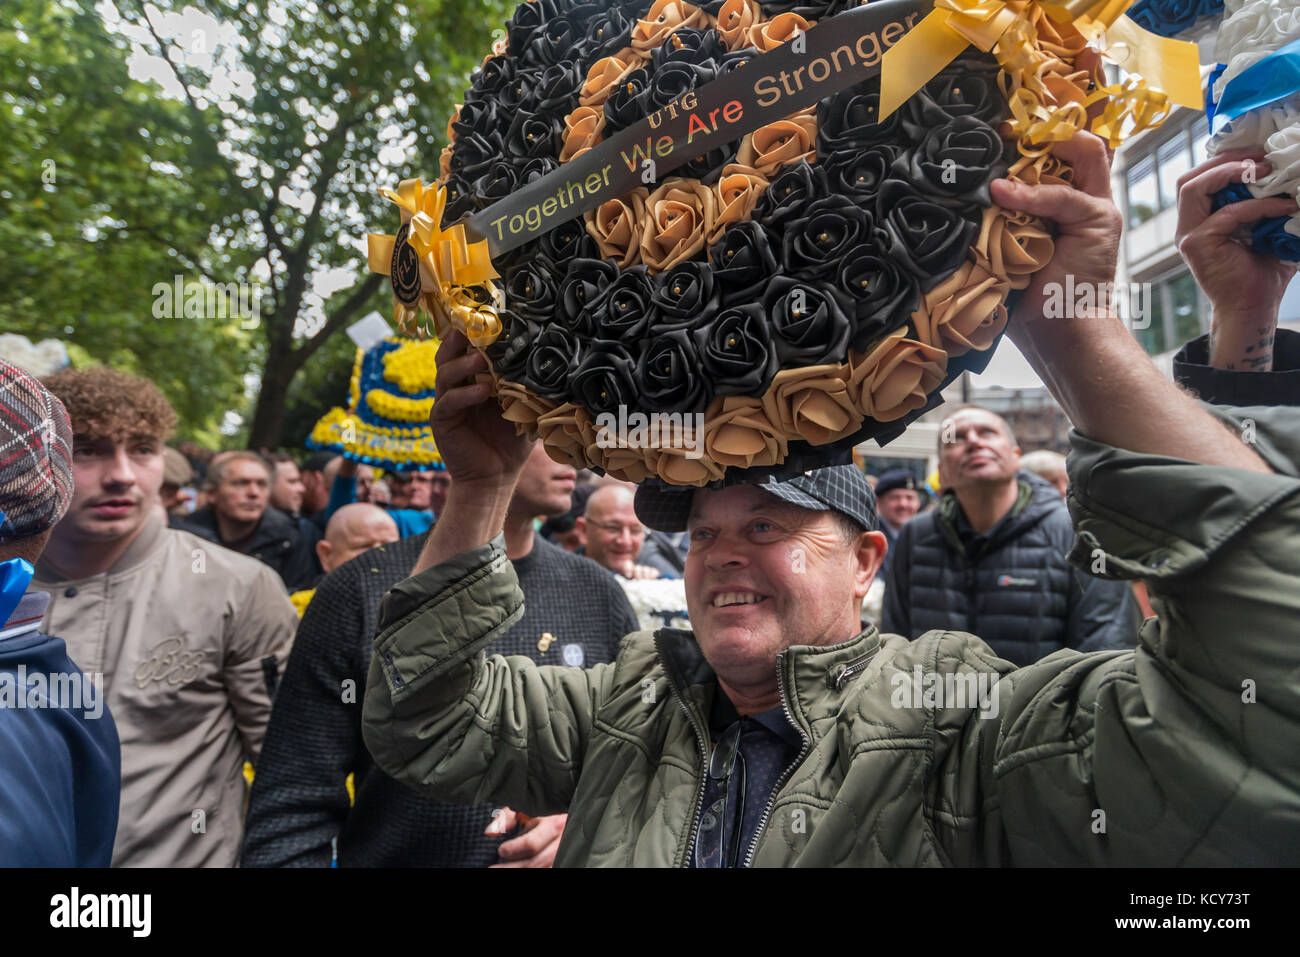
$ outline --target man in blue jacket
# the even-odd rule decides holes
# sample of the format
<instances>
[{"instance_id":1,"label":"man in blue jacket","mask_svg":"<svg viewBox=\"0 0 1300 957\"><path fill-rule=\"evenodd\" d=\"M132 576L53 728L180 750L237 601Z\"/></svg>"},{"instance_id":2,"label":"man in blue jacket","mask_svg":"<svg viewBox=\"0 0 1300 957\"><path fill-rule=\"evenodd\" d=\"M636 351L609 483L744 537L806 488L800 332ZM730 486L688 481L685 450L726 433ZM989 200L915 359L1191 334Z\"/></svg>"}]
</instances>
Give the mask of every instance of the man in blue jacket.
<instances>
[{"instance_id":1,"label":"man in blue jacket","mask_svg":"<svg viewBox=\"0 0 1300 957\"><path fill-rule=\"evenodd\" d=\"M115 725L104 701L102 676L87 676L68 658L63 640L41 633L40 624L49 601L49 593L26 590L52 528L66 512L72 495L71 429L64 406L31 376L0 359L0 547L0 866L109 866L117 826L120 785L120 747Z\"/></svg>"},{"instance_id":2,"label":"man in blue jacket","mask_svg":"<svg viewBox=\"0 0 1300 957\"><path fill-rule=\"evenodd\" d=\"M1000 416L976 406L965 406L948 416L940 426L940 478L945 491L937 507L902 526L894 545L884 602L883 631L914 638L934 628L979 633L998 655L1022 667L1063 648L1092 651L1131 647L1137 621L1136 604L1127 583L1095 578L1066 561L1075 536L1065 502L1051 484L1020 467L1020 451L1009 425Z\"/></svg>"}]
</instances>

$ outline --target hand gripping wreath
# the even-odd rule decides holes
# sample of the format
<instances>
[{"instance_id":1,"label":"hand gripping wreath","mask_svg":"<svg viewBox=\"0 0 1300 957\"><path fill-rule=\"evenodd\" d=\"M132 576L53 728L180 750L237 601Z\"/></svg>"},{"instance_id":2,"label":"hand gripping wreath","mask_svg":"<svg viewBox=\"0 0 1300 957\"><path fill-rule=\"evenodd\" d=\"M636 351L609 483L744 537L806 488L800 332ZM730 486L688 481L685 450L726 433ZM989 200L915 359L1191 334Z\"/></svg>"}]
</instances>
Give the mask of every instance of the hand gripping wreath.
<instances>
[{"instance_id":1,"label":"hand gripping wreath","mask_svg":"<svg viewBox=\"0 0 1300 957\"><path fill-rule=\"evenodd\" d=\"M1121 15L1128 2L953 0L881 0L856 8L841 0L726 0L720 3L532 1L521 4L450 122L437 187L406 180L392 197L403 211L398 237L371 236L371 267L392 275L399 322L461 328L490 361L494 391L508 420L541 437L552 457L628 479L699 485L719 479L727 468L808 467L847 458L852 445L872 437L883 445L939 400L939 390L963 370L983 370L1007 322L1007 302L1052 256L1053 240L1042 222L991 205L989 183L1003 174L1029 183L1068 182L1071 172L1050 150L1085 126L1112 141L1163 119L1173 102L1200 102L1194 47L1148 35ZM1106 87L1097 45L1114 37L1143 76Z\"/></svg>"}]
</instances>

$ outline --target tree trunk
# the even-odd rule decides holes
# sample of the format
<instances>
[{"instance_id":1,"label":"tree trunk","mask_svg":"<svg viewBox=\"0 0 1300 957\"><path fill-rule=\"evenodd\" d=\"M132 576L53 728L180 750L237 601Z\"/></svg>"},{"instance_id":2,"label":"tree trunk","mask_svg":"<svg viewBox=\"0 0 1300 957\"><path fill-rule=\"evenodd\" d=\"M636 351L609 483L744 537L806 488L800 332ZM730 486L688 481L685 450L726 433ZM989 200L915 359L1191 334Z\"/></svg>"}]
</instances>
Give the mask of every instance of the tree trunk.
<instances>
[{"instance_id":1,"label":"tree trunk","mask_svg":"<svg viewBox=\"0 0 1300 957\"><path fill-rule=\"evenodd\" d=\"M281 444L288 389L302 363L293 361L292 355L283 355L273 341L262 374L261 385L250 429L248 448L276 450Z\"/></svg>"}]
</instances>

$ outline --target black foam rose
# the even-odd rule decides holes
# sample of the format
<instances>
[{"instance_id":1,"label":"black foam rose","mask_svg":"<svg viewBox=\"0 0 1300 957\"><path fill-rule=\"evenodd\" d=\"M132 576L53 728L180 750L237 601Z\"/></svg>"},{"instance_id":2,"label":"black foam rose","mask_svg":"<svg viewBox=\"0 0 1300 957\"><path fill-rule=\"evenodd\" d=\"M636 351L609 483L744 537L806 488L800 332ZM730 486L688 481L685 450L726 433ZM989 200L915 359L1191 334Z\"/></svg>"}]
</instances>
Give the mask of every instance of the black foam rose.
<instances>
[{"instance_id":1,"label":"black foam rose","mask_svg":"<svg viewBox=\"0 0 1300 957\"><path fill-rule=\"evenodd\" d=\"M674 171L671 175L697 179L705 185L712 186L719 180L725 166L735 161L741 141L737 140L720 146L691 160Z\"/></svg>"},{"instance_id":2,"label":"black foam rose","mask_svg":"<svg viewBox=\"0 0 1300 957\"><path fill-rule=\"evenodd\" d=\"M847 252L863 245L885 245L888 241L884 231L877 227L872 213L862 207L847 203L840 197L828 196L810 203L800 216L787 221L782 243L782 259L788 271L802 277L829 281L834 278L838 263Z\"/></svg>"},{"instance_id":3,"label":"black foam rose","mask_svg":"<svg viewBox=\"0 0 1300 957\"><path fill-rule=\"evenodd\" d=\"M944 125L927 131L915 147L899 155L894 161L893 170L897 176L908 178L924 192L945 202L961 206L977 203L982 206L990 206L989 183L1005 173L1006 141L989 125L974 115L949 118Z\"/></svg>"},{"instance_id":4,"label":"black foam rose","mask_svg":"<svg viewBox=\"0 0 1300 957\"><path fill-rule=\"evenodd\" d=\"M594 343L586 350L581 362L571 375L571 393L576 401L582 405L595 417L605 413L617 416L620 406L626 409L635 409L638 404L638 386L636 361L624 346L615 342L604 341Z\"/></svg>"},{"instance_id":5,"label":"black foam rose","mask_svg":"<svg viewBox=\"0 0 1300 957\"><path fill-rule=\"evenodd\" d=\"M534 253L563 271L571 260L579 258L601 259L596 242L586 231L582 219L574 219L562 224L539 237L533 244Z\"/></svg>"},{"instance_id":6,"label":"black foam rose","mask_svg":"<svg viewBox=\"0 0 1300 957\"><path fill-rule=\"evenodd\" d=\"M563 402L568 400L570 374L581 362L583 351L582 343L573 333L558 324L550 323L539 332L533 341L531 350L527 360L522 384L538 395Z\"/></svg>"},{"instance_id":7,"label":"black foam rose","mask_svg":"<svg viewBox=\"0 0 1300 957\"><path fill-rule=\"evenodd\" d=\"M760 304L752 302L727 307L719 311L710 322L694 331L696 347L704 369L712 382L715 394L761 396L778 370L778 359L767 319Z\"/></svg>"},{"instance_id":8,"label":"black foam rose","mask_svg":"<svg viewBox=\"0 0 1300 957\"><path fill-rule=\"evenodd\" d=\"M542 323L531 321L511 310L502 310L499 315L503 330L498 337L486 350L489 358L498 374L508 381L519 383L523 380L527 362L534 340L543 327Z\"/></svg>"},{"instance_id":9,"label":"black foam rose","mask_svg":"<svg viewBox=\"0 0 1300 957\"><path fill-rule=\"evenodd\" d=\"M820 102L818 109L819 123L817 141L818 156L848 149L860 149L876 144L896 141L901 132L901 114L897 110L881 123L879 117L879 81L866 81Z\"/></svg>"},{"instance_id":10,"label":"black foam rose","mask_svg":"<svg viewBox=\"0 0 1300 957\"><path fill-rule=\"evenodd\" d=\"M672 33L651 55L652 65L656 72L669 62L682 62L694 64L714 63L728 51L719 33L714 29L680 28Z\"/></svg>"},{"instance_id":11,"label":"black foam rose","mask_svg":"<svg viewBox=\"0 0 1300 957\"><path fill-rule=\"evenodd\" d=\"M775 233L779 234L788 220L799 215L806 205L827 194L828 186L824 169L819 166L811 166L805 159L785 167L772 179L754 211L753 217Z\"/></svg>"},{"instance_id":12,"label":"black foam rose","mask_svg":"<svg viewBox=\"0 0 1300 957\"><path fill-rule=\"evenodd\" d=\"M772 329L772 335L781 368L799 367L842 362L846 358L850 327L847 296L827 283L778 276L770 280L763 294L762 305Z\"/></svg>"},{"instance_id":13,"label":"black foam rose","mask_svg":"<svg viewBox=\"0 0 1300 957\"><path fill-rule=\"evenodd\" d=\"M851 149L832 154L823 160L831 190L841 193L870 208L875 209L875 199L882 183L892 175L891 168L894 161L903 151L900 145L882 143L864 149Z\"/></svg>"},{"instance_id":14,"label":"black foam rose","mask_svg":"<svg viewBox=\"0 0 1300 957\"><path fill-rule=\"evenodd\" d=\"M449 165L452 172L461 174L467 181L471 182L486 173L492 163L500 159L503 149L502 136L495 132L489 135L474 133L458 136L453 143Z\"/></svg>"},{"instance_id":15,"label":"black foam rose","mask_svg":"<svg viewBox=\"0 0 1300 957\"><path fill-rule=\"evenodd\" d=\"M725 305L756 301L765 284L777 271L777 263L770 235L762 224L752 219L729 225L722 237L709 249L709 258L712 265L714 278L721 289L721 300Z\"/></svg>"},{"instance_id":16,"label":"black foam rose","mask_svg":"<svg viewBox=\"0 0 1300 957\"><path fill-rule=\"evenodd\" d=\"M533 0L518 5L506 26L507 34L507 50L510 56L517 59L521 57L529 45L535 33L541 29L547 21L558 15L558 5L552 0Z\"/></svg>"},{"instance_id":17,"label":"black foam rose","mask_svg":"<svg viewBox=\"0 0 1300 957\"><path fill-rule=\"evenodd\" d=\"M630 346L642 336L649 325L657 321L658 314L653 302L654 279L643 264L621 271L615 280L607 286L593 307L596 319L595 338L604 340L621 341Z\"/></svg>"},{"instance_id":18,"label":"black foam rose","mask_svg":"<svg viewBox=\"0 0 1300 957\"><path fill-rule=\"evenodd\" d=\"M537 78L536 83L518 107L537 113L556 114L562 125L564 116L578 105L579 92L583 83L583 75L571 60L548 65Z\"/></svg>"},{"instance_id":19,"label":"black foam rose","mask_svg":"<svg viewBox=\"0 0 1300 957\"><path fill-rule=\"evenodd\" d=\"M521 262L510 270L505 281L506 305L525 318L548 322L553 318L557 302L559 278L555 266L539 255Z\"/></svg>"},{"instance_id":20,"label":"black foam rose","mask_svg":"<svg viewBox=\"0 0 1300 957\"><path fill-rule=\"evenodd\" d=\"M487 58L478 71L473 74L470 90L466 94L466 103L477 101L492 102L505 86L513 80L517 67L517 62L505 55L498 55Z\"/></svg>"},{"instance_id":21,"label":"black foam rose","mask_svg":"<svg viewBox=\"0 0 1300 957\"><path fill-rule=\"evenodd\" d=\"M472 134L489 135L502 132L509 126L509 119L500 112L494 100L481 100L467 102L463 104L456 119L450 124L457 137Z\"/></svg>"},{"instance_id":22,"label":"black foam rose","mask_svg":"<svg viewBox=\"0 0 1300 957\"><path fill-rule=\"evenodd\" d=\"M649 85L650 77L647 69L639 68L630 72L619 86L615 88L604 104L606 122L605 133L606 138L644 118L646 114L642 102L642 95Z\"/></svg>"},{"instance_id":23,"label":"black foam rose","mask_svg":"<svg viewBox=\"0 0 1300 957\"><path fill-rule=\"evenodd\" d=\"M474 181L473 190L479 200L486 204L502 199L514 192L518 187L518 175L512 163L502 160L492 164L484 175Z\"/></svg>"},{"instance_id":24,"label":"black foam rose","mask_svg":"<svg viewBox=\"0 0 1300 957\"><path fill-rule=\"evenodd\" d=\"M678 99L687 92L711 82L717 75L716 65L711 59L700 63L677 61L671 61L656 70L640 96L640 104L645 116Z\"/></svg>"},{"instance_id":25,"label":"black foam rose","mask_svg":"<svg viewBox=\"0 0 1300 957\"><path fill-rule=\"evenodd\" d=\"M906 269L920 281L922 291L928 291L952 273L965 257L978 224L963 217L957 209L944 205L918 193L911 183L897 179L890 179L883 184L878 197L877 207L882 221L891 234L894 255Z\"/></svg>"},{"instance_id":26,"label":"black foam rose","mask_svg":"<svg viewBox=\"0 0 1300 957\"><path fill-rule=\"evenodd\" d=\"M848 253L838 265L835 284L853 300L853 318L850 344L854 349L863 350L868 344L904 324L919 303L920 291L916 278L903 268L888 247L863 246Z\"/></svg>"},{"instance_id":27,"label":"black foam rose","mask_svg":"<svg viewBox=\"0 0 1300 957\"><path fill-rule=\"evenodd\" d=\"M902 106L902 127L910 139L917 140L925 131L944 124L949 119L961 116L973 116L995 126L1009 116L1009 107L997 81L1000 68L985 55L964 54L931 80Z\"/></svg>"},{"instance_id":28,"label":"black foam rose","mask_svg":"<svg viewBox=\"0 0 1300 957\"><path fill-rule=\"evenodd\" d=\"M479 205L473 184L462 175L452 174L445 180L446 202L443 213L443 221L441 225L445 227L455 223L478 209Z\"/></svg>"},{"instance_id":29,"label":"black foam rose","mask_svg":"<svg viewBox=\"0 0 1300 957\"><path fill-rule=\"evenodd\" d=\"M563 127L561 118L553 113L531 113L518 109L504 138L504 147L507 154L515 159L527 159L556 156L557 145Z\"/></svg>"},{"instance_id":30,"label":"black foam rose","mask_svg":"<svg viewBox=\"0 0 1300 957\"><path fill-rule=\"evenodd\" d=\"M716 59L719 76L723 75L744 66L760 54L757 48L751 46L729 52Z\"/></svg>"},{"instance_id":31,"label":"black foam rose","mask_svg":"<svg viewBox=\"0 0 1300 957\"><path fill-rule=\"evenodd\" d=\"M650 332L655 333L675 328L694 328L710 319L718 304L719 294L715 288L713 272L708 263L690 259L657 275L651 300L659 315L657 323Z\"/></svg>"},{"instance_id":32,"label":"black foam rose","mask_svg":"<svg viewBox=\"0 0 1300 957\"><path fill-rule=\"evenodd\" d=\"M711 397L711 389L702 370L691 331L687 329L675 329L656 336L647 342L638 362L637 379L642 407L655 411L672 412L690 412L702 410Z\"/></svg>"},{"instance_id":33,"label":"black foam rose","mask_svg":"<svg viewBox=\"0 0 1300 957\"><path fill-rule=\"evenodd\" d=\"M590 339L595 333L597 314L595 308L603 292L619 274L618 266L611 260L576 258L569 261L565 276L559 287L558 303L559 309L558 316L573 332Z\"/></svg>"},{"instance_id":34,"label":"black foam rose","mask_svg":"<svg viewBox=\"0 0 1300 957\"><path fill-rule=\"evenodd\" d=\"M524 68L520 67L516 71L510 82L503 86L497 97L502 109L508 113L527 103L528 99L539 83L543 71L541 67Z\"/></svg>"},{"instance_id":35,"label":"black foam rose","mask_svg":"<svg viewBox=\"0 0 1300 957\"><path fill-rule=\"evenodd\" d=\"M636 19L623 10L615 7L598 14L587 23L584 41L579 47L584 62L593 64L600 59L618 52L628 46L632 27Z\"/></svg>"}]
</instances>

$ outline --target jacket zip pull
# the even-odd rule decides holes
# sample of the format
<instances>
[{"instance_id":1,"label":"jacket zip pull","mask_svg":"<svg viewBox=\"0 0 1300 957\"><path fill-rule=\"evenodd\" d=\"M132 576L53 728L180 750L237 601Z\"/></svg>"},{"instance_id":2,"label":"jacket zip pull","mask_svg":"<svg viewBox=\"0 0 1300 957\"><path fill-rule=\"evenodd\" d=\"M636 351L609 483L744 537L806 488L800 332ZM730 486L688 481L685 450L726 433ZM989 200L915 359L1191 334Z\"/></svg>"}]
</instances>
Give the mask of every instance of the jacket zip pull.
<instances>
[{"instance_id":1,"label":"jacket zip pull","mask_svg":"<svg viewBox=\"0 0 1300 957\"><path fill-rule=\"evenodd\" d=\"M871 653L848 664L838 666L831 671L830 675L832 688L837 691L842 690L847 681L865 669L876 656L876 652Z\"/></svg>"}]
</instances>

